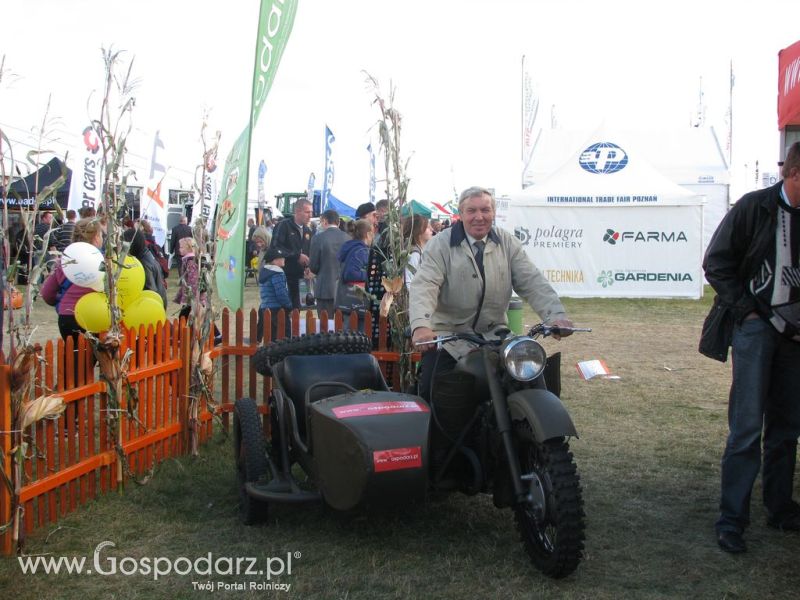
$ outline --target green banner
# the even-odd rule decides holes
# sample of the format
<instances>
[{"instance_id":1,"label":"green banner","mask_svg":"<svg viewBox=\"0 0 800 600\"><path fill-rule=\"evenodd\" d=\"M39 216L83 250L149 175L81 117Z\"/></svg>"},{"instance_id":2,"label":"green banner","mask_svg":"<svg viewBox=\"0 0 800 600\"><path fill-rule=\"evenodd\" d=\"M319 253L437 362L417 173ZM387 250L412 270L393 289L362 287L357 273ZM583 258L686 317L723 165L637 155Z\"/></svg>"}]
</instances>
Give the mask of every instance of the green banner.
<instances>
[{"instance_id":1,"label":"green banner","mask_svg":"<svg viewBox=\"0 0 800 600\"><path fill-rule=\"evenodd\" d=\"M252 91L250 121L238 138L226 160L219 200L216 233L216 268L215 277L219 296L223 303L233 310L243 307L243 292L245 268L245 250L250 149L251 135L268 95L293 26L298 0L261 0Z\"/></svg>"}]
</instances>

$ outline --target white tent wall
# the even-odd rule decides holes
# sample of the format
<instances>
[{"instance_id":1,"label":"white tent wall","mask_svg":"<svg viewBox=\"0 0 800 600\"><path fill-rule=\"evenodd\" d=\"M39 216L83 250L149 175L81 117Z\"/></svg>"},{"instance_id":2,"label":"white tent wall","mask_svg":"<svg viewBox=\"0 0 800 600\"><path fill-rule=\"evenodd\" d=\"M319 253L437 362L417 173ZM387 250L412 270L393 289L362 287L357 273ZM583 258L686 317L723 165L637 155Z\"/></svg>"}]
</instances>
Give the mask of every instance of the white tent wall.
<instances>
[{"instance_id":1,"label":"white tent wall","mask_svg":"<svg viewBox=\"0 0 800 600\"><path fill-rule=\"evenodd\" d=\"M544 180L523 192L498 201L497 224L515 233L533 261L561 295L573 297L675 297L698 298L702 295L703 201L700 196L673 183L650 165L629 137L600 129L584 139L567 159Z\"/></svg>"},{"instance_id":2,"label":"white tent wall","mask_svg":"<svg viewBox=\"0 0 800 600\"><path fill-rule=\"evenodd\" d=\"M703 276L700 265L702 221L702 205L618 206L526 206L500 200L505 206L498 210L498 225L511 231L520 239L527 254L560 295L566 297L594 297L659 298L670 297L699 298L702 293Z\"/></svg>"},{"instance_id":3,"label":"white tent wall","mask_svg":"<svg viewBox=\"0 0 800 600\"><path fill-rule=\"evenodd\" d=\"M677 130L641 130L633 131L622 129L609 132L609 137L614 138L617 134L628 141L659 173L673 182L705 198L703 213L703 252L707 246L714 232L730 206L730 173L714 127L687 128ZM526 186L541 183L565 162L593 133L587 130L545 129L540 132L525 178Z\"/></svg>"}]
</instances>

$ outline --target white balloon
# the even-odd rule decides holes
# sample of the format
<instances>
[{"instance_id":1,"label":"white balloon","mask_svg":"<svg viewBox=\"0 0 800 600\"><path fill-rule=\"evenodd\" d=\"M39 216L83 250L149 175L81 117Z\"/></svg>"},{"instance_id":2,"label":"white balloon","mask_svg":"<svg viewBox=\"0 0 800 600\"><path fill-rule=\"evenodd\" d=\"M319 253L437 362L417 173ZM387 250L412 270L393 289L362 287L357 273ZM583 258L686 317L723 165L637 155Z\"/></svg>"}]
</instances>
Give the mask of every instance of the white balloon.
<instances>
[{"instance_id":1,"label":"white balloon","mask_svg":"<svg viewBox=\"0 0 800 600\"><path fill-rule=\"evenodd\" d=\"M95 291L100 292L105 292L105 272L100 272L99 277L95 282L87 286Z\"/></svg>"},{"instance_id":2,"label":"white balloon","mask_svg":"<svg viewBox=\"0 0 800 600\"><path fill-rule=\"evenodd\" d=\"M61 266L65 275L73 284L85 287L92 287L103 277L99 267L103 260L103 256L99 249L91 244L84 242L74 242L65 248L61 258Z\"/></svg>"}]
</instances>

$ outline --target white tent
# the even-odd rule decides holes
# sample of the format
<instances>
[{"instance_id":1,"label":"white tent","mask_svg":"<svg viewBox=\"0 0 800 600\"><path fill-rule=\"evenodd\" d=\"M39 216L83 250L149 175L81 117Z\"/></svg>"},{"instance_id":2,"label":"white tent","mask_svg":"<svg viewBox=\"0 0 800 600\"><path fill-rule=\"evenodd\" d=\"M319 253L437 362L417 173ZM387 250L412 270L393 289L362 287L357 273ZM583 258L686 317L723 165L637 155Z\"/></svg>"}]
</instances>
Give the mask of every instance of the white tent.
<instances>
[{"instance_id":1,"label":"white tent","mask_svg":"<svg viewBox=\"0 0 800 600\"><path fill-rule=\"evenodd\" d=\"M713 127L688 127L680 129L660 130L615 130L614 133L624 137L637 152L661 174L680 186L704 197L703 218L704 225L703 246L704 251L715 230L729 208L730 172L715 131ZM588 130L544 129L539 133L530 163L524 177L525 186L540 184L573 155L577 148L593 134Z\"/></svg>"},{"instance_id":2,"label":"white tent","mask_svg":"<svg viewBox=\"0 0 800 600\"><path fill-rule=\"evenodd\" d=\"M498 225L513 231L522 242L531 258L561 295L576 297L700 297L702 293L702 198L672 182L652 167L625 136L599 130L578 146L578 150L545 180L523 192L498 201Z\"/></svg>"}]
</instances>

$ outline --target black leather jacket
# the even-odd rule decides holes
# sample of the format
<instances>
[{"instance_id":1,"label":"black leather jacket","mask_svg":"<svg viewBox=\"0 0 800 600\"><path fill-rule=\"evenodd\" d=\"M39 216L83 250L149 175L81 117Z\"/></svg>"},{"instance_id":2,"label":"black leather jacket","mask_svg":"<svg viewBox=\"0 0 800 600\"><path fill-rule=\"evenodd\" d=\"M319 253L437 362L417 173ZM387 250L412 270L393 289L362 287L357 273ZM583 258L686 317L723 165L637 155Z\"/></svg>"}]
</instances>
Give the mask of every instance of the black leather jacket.
<instances>
[{"instance_id":1,"label":"black leather jacket","mask_svg":"<svg viewBox=\"0 0 800 600\"><path fill-rule=\"evenodd\" d=\"M747 285L763 262L769 251L770 245L774 244L778 205L782 200L780 194L783 180L771 187L746 194L731 208L718 227L707 249L703 263L706 278L718 295L704 325L700 343L700 352L718 360L725 361L734 325L740 323L748 313L759 310L756 298L749 293Z\"/></svg>"}]
</instances>

